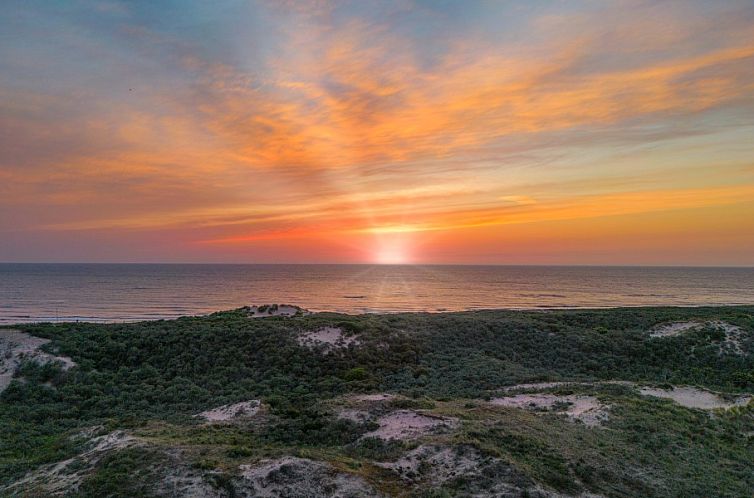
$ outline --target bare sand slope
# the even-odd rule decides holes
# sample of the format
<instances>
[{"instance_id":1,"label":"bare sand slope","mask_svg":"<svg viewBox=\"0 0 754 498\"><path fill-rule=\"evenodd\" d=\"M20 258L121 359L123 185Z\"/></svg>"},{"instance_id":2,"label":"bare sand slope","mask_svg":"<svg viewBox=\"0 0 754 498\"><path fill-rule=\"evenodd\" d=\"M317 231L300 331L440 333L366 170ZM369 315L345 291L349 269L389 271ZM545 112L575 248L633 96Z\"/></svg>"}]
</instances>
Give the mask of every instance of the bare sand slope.
<instances>
[{"instance_id":1,"label":"bare sand slope","mask_svg":"<svg viewBox=\"0 0 754 498\"><path fill-rule=\"evenodd\" d=\"M530 410L563 413L573 420L578 420L590 427L597 427L608 418L607 407L594 396L580 395L528 394L520 394L513 396L492 399L489 403L495 406L511 407Z\"/></svg>"},{"instance_id":2,"label":"bare sand slope","mask_svg":"<svg viewBox=\"0 0 754 498\"><path fill-rule=\"evenodd\" d=\"M42 364L53 362L60 362L64 370L75 366L75 362L67 357L54 355L41 351L40 347L50 342L48 339L40 338L14 329L0 329L0 392L6 389L12 380L17 369L24 360L30 360Z\"/></svg>"},{"instance_id":3,"label":"bare sand slope","mask_svg":"<svg viewBox=\"0 0 754 498\"><path fill-rule=\"evenodd\" d=\"M255 464L241 465L240 469L242 473L241 478L236 482L242 491L242 496L266 497L270 498L286 496L295 497L313 496L346 497L379 497L383 495L368 484L364 479L359 476L337 470L329 464L304 458L290 457L284 457L278 459L261 461Z\"/></svg>"},{"instance_id":4,"label":"bare sand slope","mask_svg":"<svg viewBox=\"0 0 754 498\"><path fill-rule=\"evenodd\" d=\"M379 427L372 431L364 434L364 438L374 437L385 440L406 440L415 439L430 434L449 431L458 426L458 420L420 413L412 410L398 410L378 418L376 421Z\"/></svg>"},{"instance_id":5,"label":"bare sand slope","mask_svg":"<svg viewBox=\"0 0 754 498\"><path fill-rule=\"evenodd\" d=\"M574 495L565 495L537 484L503 459L484 455L477 449L469 445L449 446L432 444L420 446L406 453L394 462L377 462L376 466L392 471L409 485L417 486L424 491L442 486L449 482L457 481L466 482L470 488L469 493L463 495L478 498L509 497L519 497L528 496L542 498L574 498ZM598 495L579 494L578 498L602 498Z\"/></svg>"},{"instance_id":6,"label":"bare sand slope","mask_svg":"<svg viewBox=\"0 0 754 498\"><path fill-rule=\"evenodd\" d=\"M695 321L689 321L685 322L678 322L663 324L653 328L650 332L650 337L656 338L665 337L674 337L690 331L697 330L705 326L705 322Z\"/></svg>"}]
</instances>

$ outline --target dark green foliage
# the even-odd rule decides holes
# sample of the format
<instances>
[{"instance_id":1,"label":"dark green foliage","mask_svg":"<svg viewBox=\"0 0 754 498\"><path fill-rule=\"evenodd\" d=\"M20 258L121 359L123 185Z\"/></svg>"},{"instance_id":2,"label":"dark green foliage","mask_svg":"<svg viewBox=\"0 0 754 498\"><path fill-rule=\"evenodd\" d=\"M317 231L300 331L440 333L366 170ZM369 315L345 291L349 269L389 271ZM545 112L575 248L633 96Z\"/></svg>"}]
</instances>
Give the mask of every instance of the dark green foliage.
<instances>
[{"instance_id":1,"label":"dark green foliage","mask_svg":"<svg viewBox=\"0 0 754 498\"><path fill-rule=\"evenodd\" d=\"M368 430L366 426L347 420L333 418L330 414L315 410L306 409L295 413L285 412L284 416L273 422L259 435L261 440L270 443L300 446L342 446L353 442L362 434Z\"/></svg>"},{"instance_id":2,"label":"dark green foliage","mask_svg":"<svg viewBox=\"0 0 754 498\"><path fill-rule=\"evenodd\" d=\"M541 313L511 312L481 312L445 315L399 315L392 325L411 332L417 339L416 349L421 348L420 367L399 369L387 379L387 388L409 391L417 389L431 396L484 396L484 391L497 389L502 385L526 381L569 379L619 379L702 385L725 390L754 388L748 376L740 373L754 371L754 356L720 355L721 331L709 328L675 337L650 340L647 330L660 323L696 318L722 319L751 331L751 321L741 319L741 311L751 308L652 308L590 311L564 311ZM751 337L742 344L746 351L754 352L754 344Z\"/></svg>"},{"instance_id":3,"label":"dark green foliage","mask_svg":"<svg viewBox=\"0 0 754 498\"><path fill-rule=\"evenodd\" d=\"M363 367L356 367L349 370L345 373L344 378L347 381L358 381L367 379L369 375L368 376L367 370Z\"/></svg>"},{"instance_id":4,"label":"dark green foliage","mask_svg":"<svg viewBox=\"0 0 754 498\"><path fill-rule=\"evenodd\" d=\"M241 446L235 446L229 449L228 449L226 453L228 457L233 458L240 458L249 457L254 455L254 451L249 448Z\"/></svg>"},{"instance_id":5,"label":"dark green foliage","mask_svg":"<svg viewBox=\"0 0 754 498\"><path fill-rule=\"evenodd\" d=\"M389 407L395 409L431 409L435 408L435 403L428 399L395 398L389 401L388 404Z\"/></svg>"}]
</instances>

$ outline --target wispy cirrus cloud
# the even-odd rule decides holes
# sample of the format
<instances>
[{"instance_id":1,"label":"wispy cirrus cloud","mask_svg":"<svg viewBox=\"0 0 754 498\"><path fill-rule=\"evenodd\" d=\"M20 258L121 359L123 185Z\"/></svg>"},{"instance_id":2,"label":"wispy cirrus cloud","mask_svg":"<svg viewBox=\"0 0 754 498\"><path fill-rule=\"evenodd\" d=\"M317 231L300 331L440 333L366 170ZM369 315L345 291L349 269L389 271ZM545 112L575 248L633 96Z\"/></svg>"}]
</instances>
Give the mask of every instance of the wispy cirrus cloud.
<instances>
[{"instance_id":1,"label":"wispy cirrus cloud","mask_svg":"<svg viewBox=\"0 0 754 498\"><path fill-rule=\"evenodd\" d=\"M598 39L581 39L551 48L547 58L533 59L527 54L517 57L497 53L495 46L460 44L429 69L419 65L405 40L390 38L379 46L372 42L385 30L354 23L334 32L297 35L306 39L292 42L297 56L273 62L273 70L283 77L261 89L224 70L209 73L207 86L202 89L209 97L204 116L218 134L228 136L241 155L257 164L335 167L449 156L517 134L533 134L579 127L607 127L633 119L676 118L750 98L753 87L754 40L708 52L631 67L578 74L575 70L587 56L600 49Z\"/></svg>"}]
</instances>

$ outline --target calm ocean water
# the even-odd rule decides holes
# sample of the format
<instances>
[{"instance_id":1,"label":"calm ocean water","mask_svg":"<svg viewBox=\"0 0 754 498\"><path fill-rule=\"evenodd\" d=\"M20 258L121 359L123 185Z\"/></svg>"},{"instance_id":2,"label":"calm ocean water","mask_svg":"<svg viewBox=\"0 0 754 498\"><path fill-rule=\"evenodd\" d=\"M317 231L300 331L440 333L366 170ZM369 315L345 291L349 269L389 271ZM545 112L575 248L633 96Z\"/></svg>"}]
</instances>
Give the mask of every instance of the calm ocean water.
<instances>
[{"instance_id":1,"label":"calm ocean water","mask_svg":"<svg viewBox=\"0 0 754 498\"><path fill-rule=\"evenodd\" d=\"M448 311L495 308L609 307L617 306L754 304L754 268L562 267L474 266L285 265L0 264L0 323L76 320L89 321L123 321L164 318L200 314L252 304L291 303L316 311L327 310L351 313L413 311Z\"/></svg>"}]
</instances>

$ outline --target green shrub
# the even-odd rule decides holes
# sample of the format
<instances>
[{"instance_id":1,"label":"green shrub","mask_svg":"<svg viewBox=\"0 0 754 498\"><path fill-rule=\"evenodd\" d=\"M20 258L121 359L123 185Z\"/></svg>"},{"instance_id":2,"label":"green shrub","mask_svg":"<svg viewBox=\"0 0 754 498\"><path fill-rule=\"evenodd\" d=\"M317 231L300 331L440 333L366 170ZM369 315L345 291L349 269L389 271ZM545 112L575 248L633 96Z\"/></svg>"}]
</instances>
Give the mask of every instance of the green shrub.
<instances>
[{"instance_id":1,"label":"green shrub","mask_svg":"<svg viewBox=\"0 0 754 498\"><path fill-rule=\"evenodd\" d=\"M359 381L367 379L369 375L367 371L364 367L357 367L350 369L345 373L344 378L345 380L350 382L353 381Z\"/></svg>"}]
</instances>

